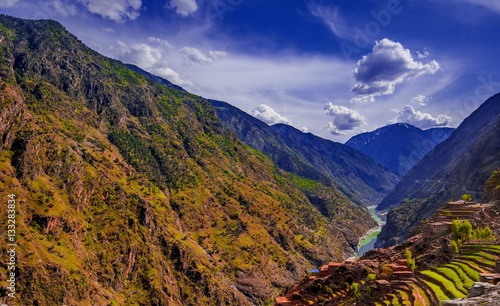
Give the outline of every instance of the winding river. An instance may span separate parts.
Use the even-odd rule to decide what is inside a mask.
[[[359,257],[363,256],[364,253],[373,249],[376,243],[377,237],[380,232],[382,227],[386,222],[378,216],[376,212],[376,206],[370,206],[368,208],[373,219],[375,219],[378,224],[378,226],[372,229],[365,234],[360,240],[357,247],[358,250],[356,255]]]

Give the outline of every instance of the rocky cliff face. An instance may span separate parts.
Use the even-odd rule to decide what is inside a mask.
[[[353,251],[349,243],[373,225],[366,211],[316,182],[303,179],[277,169],[270,160],[243,144],[221,124],[214,110],[206,100],[183,91],[168,88],[128,69],[121,63],[102,56],[86,47],[54,21],[27,21],[0,15],[0,199],[7,199],[7,194],[15,194],[17,199],[17,236],[18,252],[16,305],[241,305],[262,304],[318,263],[351,255]],[[307,197],[313,192],[327,209],[320,211]],[[0,274],[5,276],[7,259],[4,255],[0,260]],[[0,235],[6,236],[6,218],[0,218]],[[5,216],[6,206],[1,204],[0,213]],[[5,253],[6,245],[0,243],[0,253]]]
[[[438,128],[423,130],[408,124],[398,123],[397,124],[389,125],[371,132],[359,134],[351,138],[346,144],[358,150],[399,175],[403,176],[431,150],[438,144],[442,142],[448,138],[455,129],[449,128]]]
[[[442,204],[447,202],[451,199],[460,199],[462,194],[471,193],[476,201],[480,201],[484,184],[494,170],[500,166],[500,107],[500,93],[489,99],[464,121],[448,139],[434,148],[413,168],[408,173],[386,198],[378,206],[379,210],[394,208],[388,215],[386,226],[382,230],[378,241],[379,245],[389,245],[397,243],[408,236],[410,229],[426,218],[432,215]]]

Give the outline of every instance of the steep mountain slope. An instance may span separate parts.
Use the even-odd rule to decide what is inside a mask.
[[[338,188],[352,200],[359,204],[370,205],[378,204],[382,199],[395,185],[398,180],[398,176],[366,156],[347,146],[320,138],[308,133],[304,133],[286,125],[279,125],[269,126],[263,122],[224,102],[216,101],[210,101],[224,125],[231,129],[236,135],[246,143],[267,155],[281,168],[285,170],[307,178],[329,182],[328,181],[333,179]]]
[[[55,21],[32,21],[0,16],[0,199],[6,203],[9,194],[15,194],[17,234],[16,301],[6,300],[4,286],[0,292],[0,303],[23,305],[259,305],[298,278],[317,263],[353,255],[350,244],[374,225],[366,210],[351,203],[343,196],[318,183],[281,171],[266,157],[242,143],[222,125],[208,101],[183,91],[168,88],[130,70],[120,62],[103,57],[85,46]],[[0,218],[0,236],[7,237],[7,218]],[[7,256],[0,258],[0,275],[7,275]],[[314,195],[322,205],[322,213],[307,198]],[[0,205],[0,214],[6,217],[7,205]],[[7,246],[2,242],[0,252],[5,255]]]
[[[225,102],[209,100],[212,106],[216,109],[217,113],[223,124],[229,128],[243,141],[254,148],[264,153],[268,156],[280,167],[285,170],[307,178],[324,181],[328,181],[328,176],[323,173],[307,161],[307,159],[297,152],[288,147],[286,142],[281,135],[265,123],[233,106]]]
[[[438,128],[423,130],[408,124],[398,123],[397,124],[389,125],[371,132],[359,134],[352,138],[345,144],[363,153],[399,175],[403,176],[434,147],[448,138],[455,129],[449,128]]]
[[[434,148],[413,168],[387,197],[378,206],[379,210],[395,207],[388,215],[387,222],[378,238],[378,245],[390,245],[398,242],[403,237],[407,237],[410,229],[424,219],[431,215],[444,203],[451,199],[459,199],[463,193],[472,193],[476,200],[481,200],[483,184],[490,176],[493,170],[500,166],[500,94],[497,94],[488,100],[466,119],[448,139]]]
[[[341,190],[356,197],[361,199],[362,202],[370,205],[379,202],[379,197],[388,193],[399,179],[397,175],[383,167],[365,155],[347,146],[321,138],[309,133],[304,133],[288,125],[279,124],[271,127],[276,131],[284,138],[290,148],[296,151],[300,151],[306,158],[312,164],[323,172],[334,178],[337,183],[341,186]]]

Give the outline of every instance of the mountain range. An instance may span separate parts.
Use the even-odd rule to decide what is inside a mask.
[[[431,150],[438,144],[442,142],[448,138],[454,130],[453,128],[435,128],[424,130],[405,123],[397,123],[380,128],[374,131],[360,134],[353,137],[345,144],[358,150],[399,175],[403,176]]]
[[[438,145],[413,167],[391,192],[386,196],[377,209],[382,210],[391,209],[387,217],[387,223],[382,230],[377,242],[379,246],[396,244],[408,236],[411,229],[430,216],[442,205],[451,199],[459,200],[463,194],[471,194],[476,201],[480,201],[483,194],[483,186],[494,170],[500,166],[500,93],[489,99],[468,117],[463,122],[448,139]]]
[[[329,261],[340,261],[352,256],[360,237],[377,225],[364,206],[379,204],[377,209],[389,211],[386,224],[379,236],[378,245],[392,245],[403,241],[413,229],[450,199],[457,199],[469,192],[476,200],[500,201],[500,94],[489,99],[456,129],[435,129],[424,131],[406,124],[397,124],[354,137],[346,145],[327,140],[283,124],[269,125],[224,102],[209,100],[192,94],[166,80],[138,68],[103,56],[87,47],[58,23],[50,20],[26,20],[0,15],[0,198],[16,197],[16,305],[265,305],[312,269]],[[6,256],[0,258],[0,275],[8,275]],[[7,236],[7,218],[0,218],[0,235]],[[0,303],[13,303],[4,299],[6,291],[1,287]],[[7,205],[0,205],[0,213],[7,215]],[[7,244],[0,244],[0,252],[7,253]]]
[[[233,131],[242,141],[267,155],[282,169],[304,177],[325,182],[333,181],[336,186],[354,202],[364,205],[376,205],[388,194],[399,180],[399,176],[379,164],[369,157],[346,145],[326,140],[309,133],[304,133],[288,125],[280,124],[270,126],[235,107],[225,102],[210,100],[223,124]]]
[[[334,186],[281,170],[265,155],[243,143],[221,123],[214,109],[207,100],[133,71],[121,62],[104,57],[84,45],[57,22],[48,20],[24,20],[1,15],[0,24],[0,197],[5,200],[10,193],[17,198],[17,232],[16,299],[7,301],[2,287],[0,302],[23,305],[262,305],[320,263],[334,259],[339,260],[354,255],[353,247],[366,231],[376,225],[366,208],[354,204]],[[0,275],[7,275],[6,255],[0,258]],[[0,218],[0,234],[6,238],[7,218]],[[6,254],[7,246],[2,242],[0,252]],[[7,206],[1,205],[0,211],[5,217]]]

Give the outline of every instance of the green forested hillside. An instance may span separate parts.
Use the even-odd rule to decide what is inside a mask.
[[[266,157],[243,144],[221,124],[210,104],[202,98],[155,83],[133,72],[121,63],[104,57],[86,47],[54,21],[30,21],[0,16],[0,200],[6,203],[8,194],[15,194],[17,201],[17,305],[260,305],[299,278],[315,264],[352,255],[350,244],[374,225],[367,211],[353,204],[342,194],[319,184],[281,171]],[[5,275],[7,256],[0,257],[0,275]],[[0,235],[5,237],[6,219],[0,217]],[[2,291],[0,301],[11,304]],[[0,213],[5,216],[7,207],[1,204]],[[5,253],[7,247],[2,242],[0,252]]]

